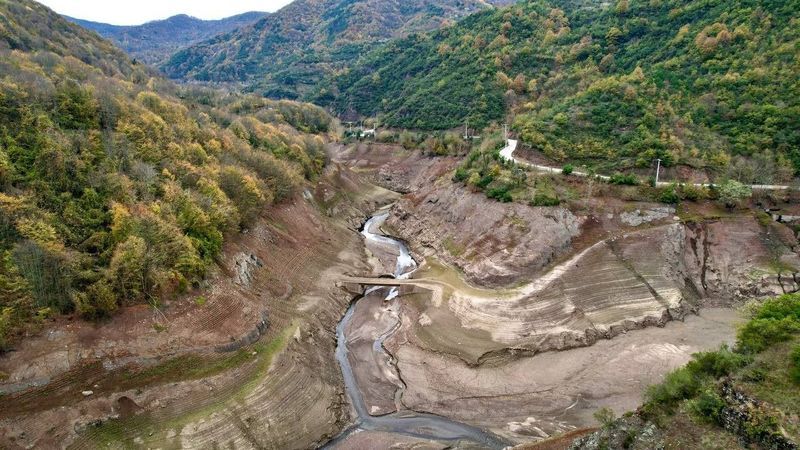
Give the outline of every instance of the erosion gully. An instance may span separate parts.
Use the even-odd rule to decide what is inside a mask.
[[[403,390],[401,378],[389,355],[384,346],[384,341],[393,335],[400,326],[400,316],[395,314],[396,323],[386,332],[373,342],[372,348],[375,353],[384,357],[394,378],[400,382],[395,398],[397,411],[389,414],[381,415],[372,415],[368,410],[348,355],[349,354],[347,331],[358,302],[363,297],[359,297],[352,302],[345,315],[336,328],[337,339],[336,358],[341,368],[347,395],[356,413],[356,423],[322,448],[335,448],[353,434],[362,431],[384,432],[457,445],[461,444],[486,448],[499,449],[506,448],[509,444],[494,434],[441,416],[413,411],[403,407],[401,400]],[[368,246],[372,243],[393,248],[399,256],[396,258],[394,278],[407,278],[418,268],[405,243],[380,233],[379,229],[388,216],[388,212],[379,212],[372,216],[364,225],[362,232]],[[384,302],[399,301],[397,288],[390,288]],[[365,296],[386,291],[387,287],[376,286],[366,290]]]

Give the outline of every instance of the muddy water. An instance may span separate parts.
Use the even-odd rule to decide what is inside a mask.
[[[388,307],[390,320],[384,320],[376,327],[375,338],[371,345],[376,365],[381,365],[382,376],[395,386],[394,405],[395,412],[381,415],[373,415],[374,410],[369,410],[363,394],[363,390],[353,366],[354,359],[350,353],[350,335],[353,331],[350,326],[359,304],[374,295],[385,295],[382,302],[389,303],[394,302],[398,294],[396,288],[389,289],[377,287],[368,290],[364,297],[353,302],[336,330],[337,340],[336,358],[342,370],[347,395],[356,413],[356,424],[334,440],[327,444],[326,448],[345,446],[344,442],[354,434],[362,431],[394,434],[406,437],[447,443],[451,445],[460,443],[487,448],[505,448],[508,444],[496,436],[483,430],[436,415],[420,413],[403,408],[400,398],[405,387],[391,357],[386,351],[382,343],[400,327],[400,317]],[[381,213],[374,216],[367,221],[362,232],[368,247],[372,245],[391,248],[391,254],[396,254],[394,276],[401,279],[409,276],[417,267],[407,248],[402,242],[380,233],[379,227],[386,219],[389,213]]]

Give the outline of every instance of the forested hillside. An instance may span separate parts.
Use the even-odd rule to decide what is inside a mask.
[[[735,155],[762,158],[756,165],[767,167],[771,178],[785,178],[800,168],[800,82],[798,0],[684,0],[618,1],[607,4],[589,0],[533,0],[502,10],[486,11],[463,20],[457,26],[389,43],[363,57],[356,66],[320,86],[315,101],[330,106],[337,113],[356,112],[366,116],[379,115],[388,126],[439,130],[463,125],[465,118],[477,126],[504,119],[509,109],[515,113],[514,127],[524,142],[556,159],[576,161],[606,169],[648,165],[658,156],[667,164],[682,164],[719,170],[729,167]],[[767,181],[752,173],[753,182]]]
[[[153,21],[141,25],[131,26],[119,26],[72,18],[67,19],[85,28],[95,31],[104,37],[112,41],[138,60],[153,65],[164,62],[175,52],[190,45],[256,22],[264,17],[268,13],[250,12],[219,20],[203,20],[185,15],[177,15],[164,20]]]
[[[75,311],[88,318],[109,315],[121,305],[159,302],[200,282],[222,249],[224,236],[252,223],[267,206],[290,196],[305,178],[313,179],[324,165],[323,135],[331,125],[331,118],[318,107],[291,102],[270,102],[259,98],[230,95],[201,90],[179,90],[141,65],[135,64],[111,44],[73,24],[32,0],[0,1],[0,349],[18,333],[22,333],[54,315]]]
[[[455,21],[469,14],[491,7],[490,4],[507,4],[509,0],[297,0],[256,24],[196,45],[178,53],[163,65],[163,69],[170,77],[201,81],[243,83],[256,92],[279,98],[296,98],[305,94],[326,75],[347,67],[362,54],[382,41],[416,32],[435,29]]]

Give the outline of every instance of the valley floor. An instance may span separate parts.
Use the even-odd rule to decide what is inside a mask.
[[[638,405],[644,388],[689,359],[692,353],[732,342],[738,317],[729,307],[747,296],[770,295],[798,287],[769,268],[774,258],[792,264],[798,255],[750,217],[687,224],[654,204],[621,205],[580,211],[501,204],[449,182],[456,158],[428,158],[395,146],[330,146],[331,163],[320,182],[289,203],[265,212],[261,222],[226,246],[225,257],[207,289],[155,309],[142,308],[124,312],[110,322],[93,326],[78,321],[59,323],[0,359],[2,403],[0,414],[0,446],[10,448],[51,447],[93,448],[107,445],[173,448],[305,448],[323,446],[356,422],[334,354],[337,344],[335,331],[358,287],[340,285],[348,277],[377,277],[394,271],[396,251],[362,238],[358,231],[363,221],[381,207],[393,204],[381,231],[405,240],[420,267],[389,301],[385,289],[357,301],[348,331],[351,363],[368,411],[375,416],[401,411],[432,413],[483,429],[510,443],[521,444],[596,425],[592,412],[605,406],[621,413]],[[333,443],[340,448],[445,447],[453,442],[377,429],[350,434]]]

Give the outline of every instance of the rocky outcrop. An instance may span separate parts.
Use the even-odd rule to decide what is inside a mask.
[[[692,280],[700,294],[710,302],[727,304],[740,302],[752,298],[774,296],[799,290],[800,258],[785,241],[785,237],[779,230],[785,226],[777,224],[764,227],[751,217],[741,217],[733,219],[686,224],[684,260],[688,278]]]
[[[725,404],[720,411],[720,424],[729,432],[739,437],[741,441],[749,446],[755,445],[756,447],[774,450],[798,450],[797,444],[778,431],[777,427],[768,426],[775,421],[770,419],[770,413],[774,414],[766,403],[751,397],[735,388],[732,382],[724,381],[720,389],[721,397]]]
[[[263,263],[255,254],[238,253],[234,259],[234,282],[243,286],[249,286],[254,278],[255,276],[254,272],[259,268],[263,267]]]
[[[625,224],[629,226],[637,226],[671,217],[675,214],[675,209],[671,207],[656,207],[656,208],[641,210],[643,209],[637,209],[631,212],[624,212],[620,214],[620,220]]]
[[[767,404],[736,389],[731,381],[725,379],[718,387],[722,403],[718,419],[707,417],[713,424],[722,428],[731,435],[729,444],[737,443],[743,448],[755,448],[777,450],[797,450],[799,445],[779,431],[778,427],[771,425],[776,421],[770,414],[777,414]],[[668,421],[679,419],[671,418],[660,420],[658,425],[648,420],[646,414],[641,409],[634,414],[617,419],[595,432],[575,440],[568,449],[572,450],[629,449],[654,449],[675,448],[674,436],[675,426]],[[723,448],[724,444],[720,443],[718,448]]]
[[[500,286],[516,282],[523,276],[533,274],[548,265],[569,247],[572,240],[579,233],[582,220],[563,208],[533,208],[519,204],[504,204],[489,200],[481,193],[474,193],[465,188],[449,183],[439,188],[431,186],[417,194],[407,196],[395,205],[386,225],[393,234],[409,242],[412,250],[426,254],[433,254],[462,270],[469,281],[483,286]]]

